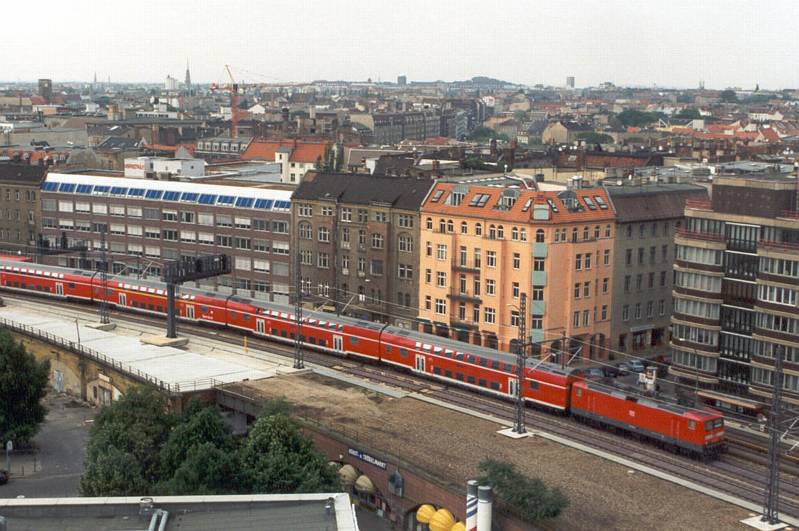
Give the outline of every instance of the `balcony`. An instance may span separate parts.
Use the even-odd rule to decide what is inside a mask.
[[[544,315],[546,306],[545,301],[541,300],[529,300],[530,307],[530,311],[531,315]]]
[[[456,264],[452,266],[454,272],[460,272],[471,273],[480,274],[480,267],[473,267],[465,265]]]
[[[540,242],[535,242],[533,249],[533,256],[537,258],[546,258],[548,254],[548,244]]]
[[[690,239],[694,239],[712,242],[723,243],[725,239],[723,235],[691,231],[683,227],[676,230],[676,236]]]
[[[792,252],[799,253],[799,243],[787,242],[779,242],[775,241],[762,239],[758,241],[758,248],[771,249],[779,251],[787,251]]]
[[[465,293],[456,293],[452,294],[448,294],[447,297],[452,300],[467,302],[475,304],[482,304],[482,300],[480,297]]]
[[[712,204],[710,200],[689,199],[685,201],[685,207],[690,209],[701,210],[712,211]]]
[[[532,276],[532,286],[546,286],[547,280],[547,273],[544,271],[533,271]]]

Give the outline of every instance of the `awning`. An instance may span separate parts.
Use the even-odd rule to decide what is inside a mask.
[[[358,475],[357,471],[355,469],[352,465],[346,464],[339,469],[338,474],[340,478],[342,485],[346,487],[352,486],[355,482]]]
[[[757,410],[762,409],[762,404],[751,401],[741,398],[727,396],[707,391],[699,391],[697,394],[701,397],[720,401],[748,409]]]
[[[357,491],[361,493],[371,494],[375,494],[375,487],[372,481],[365,475],[361,475],[355,482],[354,486]]]
[[[647,325],[643,325],[632,327],[630,328],[630,332],[633,333],[641,332],[650,330],[654,328],[655,327],[651,324],[645,324]]]

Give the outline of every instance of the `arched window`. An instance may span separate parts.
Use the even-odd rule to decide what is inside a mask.
[[[522,228],[520,232],[520,237],[521,241],[527,241],[527,232],[525,228]]]
[[[537,229],[536,234],[536,242],[539,243],[543,243],[545,240],[545,233],[543,229]]]
[[[480,223],[476,223],[475,228],[475,233],[476,235],[481,236],[482,234],[482,226]]]
[[[598,225],[596,225],[594,229],[594,239],[599,239],[600,237],[600,226]]]
[[[433,222],[432,218],[428,217],[426,220],[426,227],[428,230],[432,230],[433,228]]]
[[[462,223],[461,221],[460,230],[461,234],[467,234],[468,232],[468,226],[467,222],[463,221]]]
[[[610,238],[611,236],[611,226],[609,223],[605,228],[605,238]]]
[[[583,230],[583,240],[588,240],[589,238],[589,227],[587,226],[585,226]]]
[[[514,226],[511,231],[511,237],[513,241],[515,241],[519,239],[519,232],[518,228]]]
[[[446,232],[446,222],[444,219],[440,219],[439,222],[439,232],[443,233]]]
[[[572,231],[572,242],[577,242],[578,236],[578,230],[575,226]]]
[[[454,231],[454,225],[452,220],[447,220],[447,232],[449,233],[453,233]]]
[[[504,228],[501,224],[497,229],[497,238],[500,239],[504,239]]]
[[[489,227],[489,231],[488,235],[489,239],[496,239],[497,234],[495,225],[491,224]]]

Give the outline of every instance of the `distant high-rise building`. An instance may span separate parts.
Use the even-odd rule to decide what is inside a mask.
[[[52,98],[52,83],[51,79],[43,79],[38,79],[38,95],[45,99],[49,103]]]
[[[170,75],[168,75],[165,82],[165,89],[169,91],[172,91],[177,90],[178,86],[178,80]]]
[[[568,89],[574,89],[575,85],[575,77],[573,76],[568,76],[566,79],[566,84]]]
[[[401,86],[405,86],[407,83],[407,76],[403,75],[397,77],[397,84]]]

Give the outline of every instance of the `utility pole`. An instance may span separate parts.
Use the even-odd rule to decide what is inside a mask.
[[[764,502],[763,514],[761,521],[770,525],[775,525],[779,523],[779,467],[781,434],[780,436],[781,406],[783,379],[783,366],[784,346],[775,344],[774,350],[775,360],[772,401],[770,415],[770,421],[767,425],[770,431],[769,458],[769,471],[766,489],[766,496]]]
[[[559,354],[561,369],[565,369],[565,357],[564,350],[566,346],[566,333],[565,328],[561,334],[561,342]]]
[[[514,432],[520,435],[526,433],[525,422],[524,383],[525,350],[527,341],[526,332],[526,294],[521,292],[519,307],[518,340],[517,347],[517,378],[516,401],[516,414]]]
[[[295,258],[296,267],[295,270],[295,315],[296,325],[295,342],[294,363],[293,367],[296,369],[304,369],[302,325],[302,289],[301,262],[300,253],[296,253]]]
[[[108,265],[106,257],[106,234],[105,229],[102,229],[100,234],[101,238],[101,253],[99,266],[102,294],[99,308],[101,324],[109,324],[110,322],[109,308],[107,299],[108,297]]]

